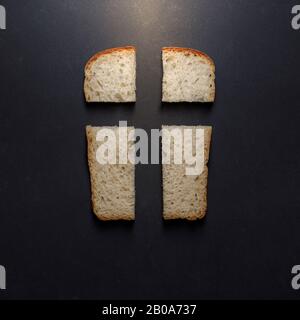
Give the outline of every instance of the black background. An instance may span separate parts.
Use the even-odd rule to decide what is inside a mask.
[[[300,292],[291,288],[291,266],[300,263],[299,137],[300,107],[299,103],[300,33],[291,28],[291,10],[296,1],[228,0],[170,1],[99,1],[59,0],[37,1],[0,0],[7,10],[7,30],[0,32],[0,262],[7,270],[7,291],[0,291],[0,299],[225,299],[257,299],[300,298]],[[206,220],[194,223],[162,221],[161,169],[159,165],[138,165],[136,169],[136,221],[132,223],[117,222],[105,223],[98,221],[91,212],[89,179],[87,167],[85,125],[117,125],[119,120],[128,120],[129,125],[149,131],[164,124],[213,125],[213,138],[209,168],[208,211]],[[161,103],[161,46],[189,46],[204,51],[215,60],[217,71],[217,99],[213,105]],[[137,47],[137,104],[86,105],[83,96],[83,68],[88,58],[100,49],[133,44]]]

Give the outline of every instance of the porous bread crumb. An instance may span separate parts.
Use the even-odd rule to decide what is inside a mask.
[[[215,98],[215,66],[213,60],[205,54],[197,50],[186,48],[167,47],[162,49],[163,72],[162,91],[162,102],[213,102]]]
[[[85,76],[84,87],[85,97],[87,102],[136,102],[136,51],[134,47],[122,47],[120,48],[115,48],[102,51],[93,56],[87,63],[85,69]]]

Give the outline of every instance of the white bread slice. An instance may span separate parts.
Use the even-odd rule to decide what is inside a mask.
[[[162,102],[213,102],[215,99],[215,65],[212,59],[204,53],[195,49],[172,47],[166,47],[162,49],[163,72],[162,97]]]
[[[113,48],[102,51],[94,55],[87,63],[85,67],[85,76],[84,87],[85,97],[87,102],[136,102],[136,51],[135,47],[129,46],[127,47]]]
[[[162,150],[166,147],[164,144],[164,130],[172,131],[174,128],[182,130],[185,129],[192,129],[193,139],[195,138],[195,129],[199,128],[204,130],[204,169],[200,175],[186,175],[186,164],[174,164],[174,139],[171,139],[171,148],[170,152],[171,156],[171,164],[163,164],[162,168],[163,176],[163,217],[165,220],[178,219],[194,220],[201,219],[205,216],[207,208],[207,191],[208,169],[207,165],[209,158],[209,153],[212,129],[210,126],[162,126]]]
[[[129,162],[126,164],[118,164],[119,154],[119,127],[97,127],[87,126],[86,131],[88,147],[88,160],[90,175],[92,198],[92,204],[95,215],[101,220],[135,220],[135,166]],[[97,132],[102,128],[107,129],[112,129],[116,135],[117,139],[117,147],[116,152],[117,160],[117,164],[101,164],[97,161],[96,156],[97,150],[101,144],[101,142],[96,141]],[[131,142],[129,143],[126,138],[122,137],[123,143],[127,143],[128,155],[130,151]],[[132,127],[127,127],[128,133],[135,128]]]

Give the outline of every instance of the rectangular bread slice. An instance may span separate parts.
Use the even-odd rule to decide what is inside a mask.
[[[101,51],[90,58],[85,67],[85,76],[84,87],[85,97],[87,102],[136,102],[136,47],[128,46],[126,47],[114,48]]]
[[[88,147],[88,162],[90,174],[93,212],[101,220],[135,220],[135,165],[129,162],[126,164],[119,164],[120,151],[119,140],[127,150],[127,156],[131,152],[130,147],[134,144],[121,134],[119,139],[120,127],[97,127],[87,126],[86,131]],[[100,129],[111,129],[116,137],[117,144],[116,153],[116,164],[100,164],[97,159],[97,151],[103,142],[97,141],[97,134]],[[128,133],[134,131],[134,127],[127,127]]]
[[[162,102],[213,102],[215,98],[215,65],[212,59],[204,53],[195,49],[172,47],[166,47],[162,49],[163,73],[162,96]]]
[[[204,129],[203,135],[204,137],[204,151],[202,165],[204,165],[202,173],[199,175],[187,175],[186,169],[187,165],[184,160],[182,164],[174,164],[174,139],[170,139],[170,155],[171,155],[169,164],[163,164],[162,168],[163,174],[163,217],[165,220],[176,219],[181,219],[194,220],[201,219],[205,216],[207,208],[207,191],[208,169],[207,165],[209,158],[209,153],[212,129],[212,127],[206,126],[162,126],[162,149],[164,153],[168,147],[166,143],[166,131],[170,132],[174,129],[179,129],[182,133],[184,129],[192,129],[193,149],[193,154],[195,151],[195,139],[196,133],[195,129]]]

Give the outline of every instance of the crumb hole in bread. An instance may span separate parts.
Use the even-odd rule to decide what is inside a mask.
[[[122,97],[120,93],[116,93],[115,96],[116,99],[121,100],[122,100]]]

